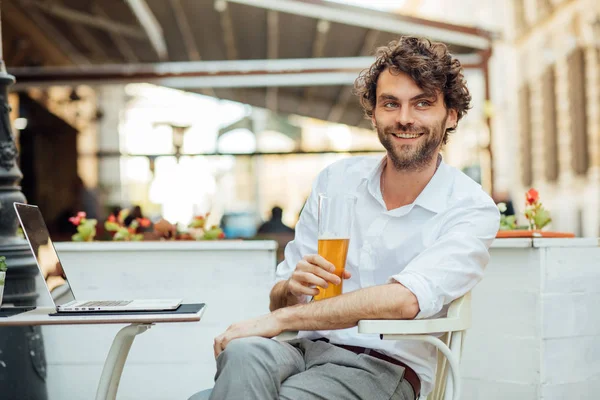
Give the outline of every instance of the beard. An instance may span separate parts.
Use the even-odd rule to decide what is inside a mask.
[[[392,126],[381,126],[378,124],[375,126],[381,143],[387,151],[387,154],[395,169],[399,171],[419,171],[423,169],[436,158],[444,138],[446,121],[448,116],[446,115],[440,125],[432,127],[396,124]],[[415,134],[422,133],[420,142],[416,144],[408,144],[398,145],[394,142],[393,133]]]

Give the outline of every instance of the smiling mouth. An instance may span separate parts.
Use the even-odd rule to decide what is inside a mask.
[[[406,133],[392,133],[392,135],[398,138],[405,139],[412,139],[417,138],[423,135],[423,133],[410,134]]]

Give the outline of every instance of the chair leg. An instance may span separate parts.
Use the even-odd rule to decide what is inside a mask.
[[[452,378],[452,382],[448,382],[448,385],[446,386],[445,399],[450,399],[450,394],[452,394],[451,400],[460,400],[461,391],[461,387],[459,366],[457,358],[452,353],[449,347],[442,341],[438,338],[430,335],[387,335],[383,334],[383,339],[396,340],[408,340],[423,341],[432,344],[440,351],[441,351],[446,358],[450,367]],[[455,331],[452,336],[457,335]],[[457,340],[462,340],[459,336]]]
[[[96,400],[115,400],[122,372],[130,349],[136,335],[143,333],[150,328],[153,324],[132,324],[123,328],[118,332],[113,341],[105,362],[97,390],[96,396]]]

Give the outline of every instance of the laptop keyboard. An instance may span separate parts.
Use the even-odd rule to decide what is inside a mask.
[[[82,304],[78,305],[78,307],[105,307],[124,306],[129,304],[133,301],[131,300],[127,300],[129,301],[89,301]]]

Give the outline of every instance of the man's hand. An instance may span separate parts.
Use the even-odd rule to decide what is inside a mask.
[[[327,288],[330,283],[336,285],[341,283],[341,278],[336,275],[334,274],[335,268],[333,264],[329,262],[319,255],[306,255],[298,263],[295,270],[287,283],[287,289],[289,293],[299,298],[304,295],[315,296],[320,292],[316,286]],[[342,278],[349,279],[351,276],[350,272],[343,270]]]
[[[277,311],[269,314],[248,320],[233,324],[223,333],[215,338],[214,343],[214,354],[215,358],[223,351],[231,340],[239,338],[255,336],[270,338],[277,336],[283,331],[283,327],[277,315]]]

